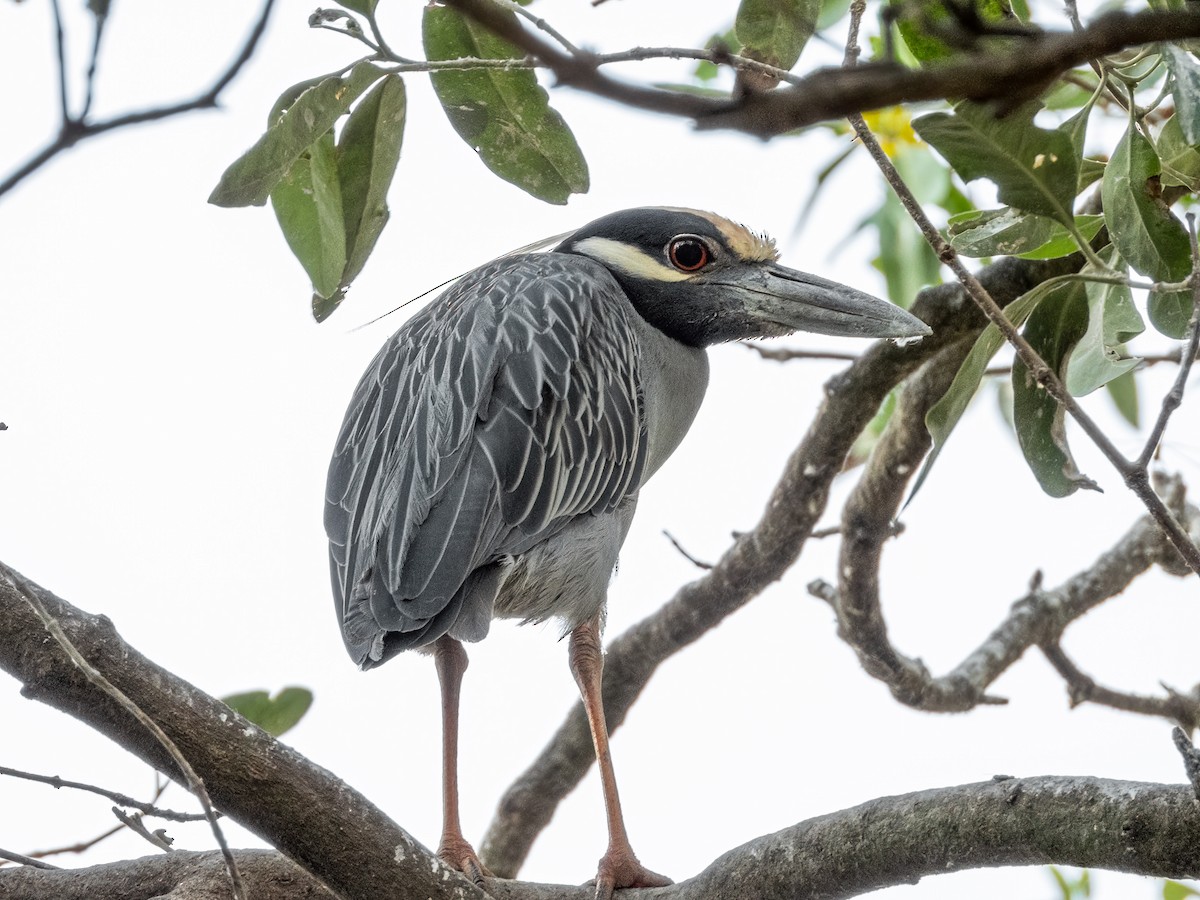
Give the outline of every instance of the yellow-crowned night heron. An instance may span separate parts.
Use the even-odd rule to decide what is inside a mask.
[[[374,668],[405,649],[428,648],[435,656],[443,696],[444,820],[439,856],[477,881],[486,873],[459,825],[456,766],[459,685],[468,660],[460,642],[485,638],[493,616],[538,622],[557,617],[570,634],[569,658],[589,719],[602,777],[610,838],[597,875],[597,896],[609,897],[614,887],[661,885],[670,881],[642,867],[632,851],[622,821],[600,696],[602,627],[607,587],[643,485],[678,446],[698,410],[709,378],[705,347],[719,342],[808,331],[839,335],[893,338],[928,334],[924,323],[893,305],[829,281],[780,266],[773,243],[717,215],[684,209],[646,208],[616,212],[581,228],[549,253],[507,256],[470,272],[397,331],[371,363],[353,395],[329,470],[325,516],[337,613],[348,652],[363,669]]]

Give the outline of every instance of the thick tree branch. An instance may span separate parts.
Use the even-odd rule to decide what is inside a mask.
[[[615,639],[606,651],[604,702],[610,730],[615,732],[659,664],[713,628],[783,575],[795,560],[825,508],[830,487],[854,441],[892,388],[941,349],[984,326],[983,316],[967,302],[959,285],[945,285],[923,291],[912,311],[932,326],[935,334],[905,348],[881,341],[826,385],[826,399],[799,448],[792,454],[758,524],[740,537],[704,577],[683,587],[665,606]],[[537,835],[549,821],[558,803],[579,783],[595,759],[582,707],[577,704],[542,753],[505,793],[482,844],[482,856],[489,869],[505,877],[515,876]],[[1001,301],[1008,303],[1044,279],[1070,270],[1078,261],[1063,259],[1043,262],[1007,260],[986,268],[981,276]]]
[[[166,897],[197,900],[218,900],[229,894],[221,891],[224,864],[218,852],[176,852],[78,869],[43,869],[25,868],[0,871],[0,895],[9,900],[162,900]],[[281,854],[267,850],[240,850],[235,852],[238,867],[254,900],[336,900],[336,895]]]
[[[1200,808],[1190,786],[1171,786],[1080,777],[1038,777],[1025,779],[999,778],[992,781],[881,798],[847,810],[815,818],[756,839],[726,853],[697,876],[667,888],[626,890],[620,895],[627,900],[707,900],[748,897],[771,900],[850,898],[886,886],[916,882],[922,877],[978,867],[1057,864],[1122,871],[1157,877],[1194,877],[1200,870]],[[186,882],[195,892],[185,896],[216,896],[202,891],[222,877],[217,854],[174,853],[82,870],[0,870],[0,891],[13,900],[150,900],[164,895],[184,896],[174,888]],[[331,897],[283,858],[267,851],[241,851],[237,857],[259,899]],[[489,880],[487,887],[495,900],[591,900],[593,888]]]
[[[447,4],[470,16],[552,69],[560,83],[639,109],[695,119],[699,128],[739,130],[767,138],[830,119],[902,103],[940,99],[1000,100],[1013,105],[1038,93],[1057,76],[1094,58],[1152,42],[1200,37],[1200,13],[1188,11],[1149,11],[1133,14],[1114,12],[1100,17],[1079,31],[1040,33],[1012,40],[1006,47],[971,60],[915,70],[888,63],[867,64],[850,69],[823,69],[803,77],[788,78],[789,86],[780,90],[748,93],[732,101],[689,95],[681,92],[642,86],[615,79],[601,72],[595,58],[587,53],[570,53],[502,14],[501,8],[488,0],[446,0]]]
[[[415,896],[459,900],[484,897],[483,891],[439,863],[423,846],[350,787],[256,727],[221,703],[141,656],[122,640],[106,617],[87,615],[44,589],[28,586],[86,659],[160,726],[202,777],[217,808],[270,843],[305,868],[345,900],[374,900],[395,894],[399,885]],[[177,781],[182,779],[165,750],[128,712],[84,677],[57,643],[48,639],[45,627],[16,585],[30,583],[0,562],[0,668],[24,683],[23,693],[78,718]]]

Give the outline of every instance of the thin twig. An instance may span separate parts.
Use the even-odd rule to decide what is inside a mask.
[[[58,870],[60,867],[55,866],[46,862],[11,851],[0,848],[0,859],[6,860],[35,868],[50,870]]]
[[[51,5],[55,27],[55,34],[58,70],[60,109],[61,122],[64,131],[71,119],[68,95],[66,65],[65,35],[59,0],[52,0]]]
[[[674,536],[668,531],[664,529],[662,533],[677,551],[686,559],[698,568],[705,570],[712,570],[713,564],[699,560],[688,552]]]
[[[1155,697],[1114,690],[1097,684],[1092,678],[1078,668],[1067,656],[1056,639],[1055,641],[1039,644],[1043,654],[1066,683],[1072,707],[1089,702],[1133,713],[1163,717],[1178,723],[1190,732],[1200,725],[1200,698],[1195,693],[1185,694],[1164,685],[1166,697]]]
[[[77,117],[77,121],[84,121],[90,113],[93,101],[96,74],[102,38],[107,20],[107,13],[93,15],[94,23],[93,39],[88,66],[85,79],[85,100],[81,111]]]
[[[1144,469],[1148,466],[1160,443],[1171,415],[1181,405],[1187,380],[1197,353],[1200,349],[1200,246],[1197,241],[1194,213],[1188,213],[1187,218],[1192,251],[1193,269],[1191,280],[1192,284],[1193,308],[1187,328],[1188,339],[1186,352],[1181,350],[1180,368],[1174,383],[1163,399],[1161,409],[1144,448],[1136,463]]]
[[[146,815],[179,822],[201,821],[205,819],[205,814],[184,813],[157,807],[151,803],[140,801],[126,795],[89,784],[69,781],[57,776],[46,776],[0,766],[0,776],[8,776],[46,784],[56,789],[69,788],[94,793],[105,797],[122,806],[134,808]]]
[[[235,900],[245,900],[245,892],[240,875],[203,782],[174,742],[143,710],[114,685],[83,656],[68,637],[57,620],[46,610],[35,590],[6,573],[2,574],[8,586],[32,608],[48,632],[88,680],[116,702],[145,728],[165,750],[186,780],[188,787],[200,802],[211,829],[225,860]]]
[[[502,5],[531,22],[534,26],[543,31],[561,44],[566,51],[572,54],[579,54],[580,50],[544,19],[536,15],[514,0],[502,0]]]
[[[38,859],[72,853],[77,854],[82,853],[113,836],[125,830],[126,825],[119,823],[95,837],[69,845],[54,847],[44,850],[33,851],[29,854],[31,858]]]
[[[158,120],[197,110],[215,108],[220,95],[251,57],[264,31],[275,0],[264,0],[262,12],[236,59],[208,90],[194,99],[170,105],[121,115],[105,121],[93,123],[72,119],[66,106],[65,70],[62,74],[63,125],[58,136],[0,182],[0,197],[59,154],[83,140],[115,129]],[[58,0],[53,0],[53,7],[57,16]]]
[[[832,351],[814,351],[798,349],[778,348],[773,348],[750,342],[741,342],[743,346],[757,353],[762,359],[771,361],[784,362],[795,360],[818,360],[852,362],[858,358],[858,354],[846,352]]]
[[[153,845],[165,851],[174,852],[173,841],[165,835],[165,829],[157,829],[152,833],[145,827],[140,813],[129,815],[118,807],[114,806],[111,811],[125,827],[142,837]],[[232,862],[232,853],[228,860]],[[235,897],[238,890],[235,886]],[[236,865],[233,871],[236,871]]]

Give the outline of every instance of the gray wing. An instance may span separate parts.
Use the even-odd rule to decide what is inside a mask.
[[[406,648],[428,644],[450,630],[474,595],[496,595],[502,561],[550,537],[577,516],[609,511],[640,487],[647,445],[631,306],[608,271],[587,259],[556,254],[511,257],[472,272],[399,330],[374,359],[355,391],[335,448],[327,482],[325,519],[335,600],[347,649],[358,664],[370,668]]]

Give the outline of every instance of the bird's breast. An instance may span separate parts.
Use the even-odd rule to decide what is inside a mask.
[[[709,375],[709,364],[705,350],[680,343],[644,321],[640,321],[637,329],[644,410],[648,440],[648,455],[642,483],[655,473],[679,445],[694,420],[706,391]]]

